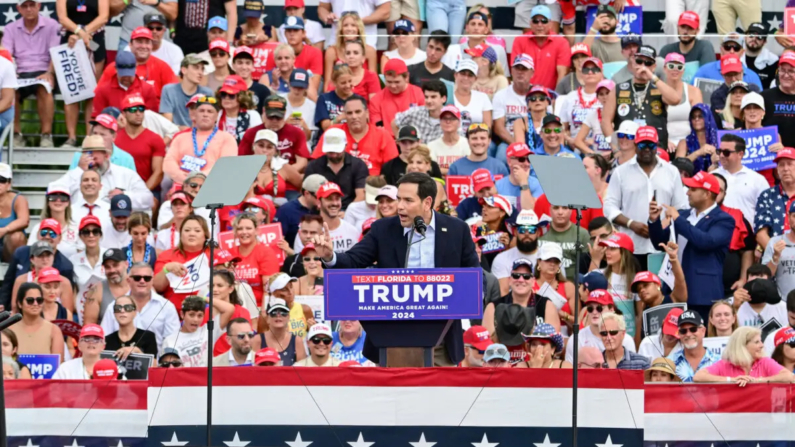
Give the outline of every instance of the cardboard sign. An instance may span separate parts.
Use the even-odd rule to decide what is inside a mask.
[[[319,323],[325,321],[325,309],[323,295],[295,295],[295,301],[300,304],[306,304],[313,310],[315,319]]]
[[[785,8],[784,15],[784,31],[787,36],[795,36],[795,8]]]
[[[27,366],[31,373],[32,379],[51,379],[60,364],[60,354],[21,354],[17,356],[19,361],[20,362]]]
[[[150,354],[145,354],[133,353],[128,356],[126,360],[122,362],[117,362],[120,376],[129,380],[148,380],[148,372],[154,361],[154,356]],[[100,359],[111,359],[116,361],[115,352],[113,351],[102,351],[100,355]]]
[[[778,142],[778,130],[777,126],[769,126],[757,129],[743,130],[718,131],[718,137],[719,141],[725,134],[733,134],[742,137],[746,143],[746,147],[742,162],[743,165],[755,171],[770,169],[776,166],[774,160],[776,153],[768,151],[769,146]]]
[[[621,36],[632,33],[639,35],[643,33],[642,18],[643,20],[643,12],[641,6],[626,6],[621,13],[618,14],[618,21],[615,32],[617,36]],[[591,29],[595,21],[597,8],[596,6],[588,6],[586,13],[586,29]]]
[[[694,86],[700,89],[702,93],[703,101],[706,104],[710,104],[712,95],[720,86],[724,84],[724,80],[716,80],[704,78],[694,78]]]
[[[257,238],[260,243],[272,249],[280,266],[284,264],[285,256],[284,251],[278,248],[277,243],[283,239],[281,224],[277,223],[262,225],[258,227],[258,234]],[[238,240],[234,236],[234,231],[226,231],[218,234],[217,240],[219,245],[222,249],[229,250],[240,245]]]
[[[179,293],[194,293],[200,290],[209,283],[210,277],[210,263],[206,254],[202,254],[182,265],[188,270],[186,276],[180,277],[172,273],[168,273],[167,276],[170,285],[174,292]]]
[[[76,340],[79,340],[82,327],[81,325],[73,321],[67,320],[53,320],[52,323],[59,327],[64,336],[70,337]]]
[[[252,73],[252,77],[256,82],[263,76],[266,71],[270,71],[274,66],[274,55],[273,53],[275,49],[279,44],[279,42],[266,42],[250,48],[253,50],[254,66]],[[263,83],[267,85],[267,81]]]
[[[559,311],[567,302],[567,299],[559,294],[558,292],[547,283],[545,282],[539,289],[536,293],[537,295],[545,297],[552,301],[552,302]]]
[[[70,104],[93,98],[96,85],[96,79],[94,75],[94,65],[89,58],[85,46],[79,42],[71,49],[65,44],[50,48],[50,53],[57,81],[65,104]]]
[[[446,179],[446,191],[450,205],[453,207],[457,207],[460,202],[466,198],[473,196],[474,192],[472,188],[471,176],[449,175]],[[502,175],[494,175],[495,182],[503,177]]]
[[[642,323],[645,336],[648,336],[656,334],[660,331],[667,315],[673,308],[680,308],[687,311],[687,303],[670,303],[668,304],[664,304],[644,310],[642,317]]]
[[[722,337],[705,337],[703,340],[703,346],[708,350],[712,351],[720,357],[728,342],[729,336],[724,336]]]

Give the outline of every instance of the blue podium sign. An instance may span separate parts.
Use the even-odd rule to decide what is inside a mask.
[[[718,131],[719,140],[725,134],[730,133],[742,137],[746,142],[746,146],[745,153],[742,160],[742,164],[752,170],[757,171],[774,168],[776,165],[774,160],[776,153],[769,151],[769,146],[778,141],[778,126],[769,126],[756,129],[722,131]]]
[[[386,269],[330,270],[324,272],[325,279],[324,296],[327,320],[367,320],[384,321],[471,319],[483,318],[483,295],[482,270],[475,268],[454,268],[450,269]]]

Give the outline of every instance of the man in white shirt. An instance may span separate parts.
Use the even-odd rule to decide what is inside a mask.
[[[678,321],[679,317],[684,311],[680,308],[673,308],[667,314],[661,328],[658,333],[647,336],[641,342],[637,353],[648,358],[653,359],[660,357],[666,357],[684,349],[679,340],[678,327]]]
[[[513,122],[527,115],[527,102],[526,97],[531,87],[530,80],[534,73],[534,60],[528,55],[519,55],[514,60],[514,64],[511,68],[512,84],[506,88],[495,93],[493,97],[493,132],[501,141],[497,149],[496,159],[507,163],[506,150],[508,145],[516,141],[513,134]]]
[[[129,197],[132,209],[138,211],[149,211],[154,203],[154,198],[151,192],[136,171],[110,163],[108,155],[112,151],[105,147],[104,139],[96,135],[85,137],[82,147],[83,153],[92,156],[88,169],[94,170],[101,174],[102,188],[98,196],[103,199],[110,199],[123,193]],[[78,167],[70,170],[54,183],[67,188],[74,200],[82,195],[80,190],[82,174],[84,170]]]
[[[132,211],[130,205],[130,198],[123,194],[112,197],[110,201],[110,211],[105,215],[101,216],[102,227],[103,233],[102,246],[109,248],[126,248],[130,243],[132,238],[127,228],[127,222]],[[147,239],[147,243],[154,246],[154,239],[151,233]]]
[[[518,215],[516,221],[516,236],[517,234],[516,246],[500,253],[493,259],[491,272],[499,280],[501,295],[506,295],[509,291],[509,284],[511,272],[514,262],[520,258],[527,259],[535,266],[538,253],[538,240],[541,234],[538,217],[532,209],[524,209]]]
[[[213,358],[213,366],[249,366],[253,364],[254,356],[254,352],[251,348],[251,340],[255,334],[251,327],[251,323],[244,318],[240,317],[230,320],[227,326],[226,336],[230,347],[229,351]]]
[[[470,148],[467,139],[461,136],[459,132],[460,128],[461,114],[457,107],[451,104],[443,107],[440,112],[440,127],[442,131],[442,136],[432,141],[427,144],[432,158],[437,162],[443,175],[447,175],[450,165],[459,159],[470,155]]]
[[[10,124],[13,124],[15,111],[14,107],[16,91],[18,87],[17,77],[15,72],[15,68],[13,63],[4,58],[0,58],[0,133]]]
[[[336,183],[330,182],[322,184],[316,194],[319,204],[320,214],[328,228],[334,245],[334,252],[346,252],[358,242],[362,231],[343,219],[339,216],[342,209],[342,191]],[[294,251],[298,253],[304,248],[301,238],[296,238],[294,245]]]
[[[732,134],[723,134],[718,152],[720,156],[720,166],[711,173],[723,175],[727,182],[726,194],[723,204],[728,207],[739,209],[747,220],[753,225],[757,200],[761,193],[770,187],[764,176],[746,167],[742,163],[746,147],[745,141],[742,137]],[[759,99],[754,103],[764,109],[764,101],[759,94],[750,93],[743,98],[743,108],[746,104],[748,97],[755,95]]]
[[[143,21],[144,25],[152,32],[153,42],[152,55],[166,62],[172,69],[176,75],[180,75],[180,68],[184,55],[182,49],[170,41],[164,39],[165,34],[168,29],[168,22],[163,14],[159,12],[151,12],[144,15]]]
[[[85,170],[80,177],[80,194],[72,198],[72,221],[79,222],[84,216],[91,215],[101,217],[106,215],[110,208],[110,203],[106,200],[100,200],[99,193],[102,187],[100,174],[94,170]]]
[[[332,342],[332,333],[330,327],[321,323],[312,326],[307,334],[307,338],[310,356],[295,363],[293,366],[308,367],[333,367],[338,366],[341,362],[330,354],[330,346]]]
[[[338,22],[341,15],[345,12],[352,11],[356,11],[365,25],[366,44],[376,48],[378,37],[378,24],[386,22],[390,15],[391,9],[391,0],[331,0],[329,1],[320,1],[317,10],[320,21],[331,26],[330,36],[336,36]]]

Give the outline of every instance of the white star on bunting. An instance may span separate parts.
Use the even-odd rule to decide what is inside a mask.
[[[49,18],[51,18],[51,16],[53,12],[49,10],[48,6],[44,6],[40,11],[41,14]]]
[[[472,442],[474,443],[470,443],[475,447],[495,447],[500,443],[490,443],[488,440],[487,435],[485,432],[482,439],[479,443]]]
[[[293,441],[285,441],[288,446],[292,447],[306,447],[313,443],[311,442],[313,441],[303,441],[300,432],[298,432],[295,440]]]
[[[353,442],[346,442],[352,447],[369,447],[376,443],[372,442],[367,442],[364,440],[362,432],[360,432],[357,441]]]
[[[68,446],[63,446],[66,447],[82,447],[84,446],[79,446],[77,443],[76,439],[74,439],[72,444]]]
[[[5,16],[5,22],[6,24],[15,21],[18,14],[12,7],[9,7],[7,12],[2,12]]]
[[[124,447],[121,438],[116,446],[117,447]]]
[[[37,445],[33,445],[32,442],[31,438],[29,438],[27,444],[24,446],[21,447],[40,447]]]
[[[179,441],[177,436],[175,432],[173,432],[172,437],[170,441],[164,441],[160,443],[164,446],[171,447],[179,447],[184,446],[188,444],[188,441]]]
[[[610,434],[609,436],[608,434],[606,442],[603,444],[596,444],[597,447],[621,447],[624,445],[622,444],[614,444],[611,439],[611,438]]]
[[[781,20],[778,20],[777,15],[774,15],[772,20],[767,21],[770,26],[771,31],[777,30],[781,26],[782,22]]]
[[[543,442],[544,443],[534,443],[535,447],[559,447],[561,443],[551,443],[550,440],[548,433],[547,433]]]
[[[420,440],[416,442],[408,442],[414,447],[432,447],[437,443],[435,442],[430,442],[426,441],[424,434],[422,431],[421,435]]]
[[[224,441],[224,444],[229,447],[244,447],[248,445],[252,441],[241,441],[239,437],[237,430],[234,435],[234,437],[232,441]]]

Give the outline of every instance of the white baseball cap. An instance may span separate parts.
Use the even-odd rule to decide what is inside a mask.
[[[477,75],[478,70],[478,66],[476,62],[471,59],[460,59],[458,63],[456,70],[456,74],[466,70],[470,71],[474,74]]]
[[[516,219],[516,226],[529,226],[536,225],[540,222],[535,212],[531,209],[523,209],[518,215]]]
[[[280,273],[279,275],[270,281],[268,289],[270,293],[280,290],[284,288],[291,282],[299,281],[298,279],[290,276],[285,273]]]
[[[11,179],[13,174],[10,165],[9,165],[5,163],[0,163],[0,176],[9,179]]]
[[[616,133],[621,133],[635,136],[638,129],[639,129],[639,125],[635,122],[631,120],[624,120],[619,127]]]
[[[268,313],[269,312],[276,309],[281,309],[287,312],[290,312],[290,310],[286,303],[286,301],[280,298],[272,297],[269,301],[267,308]]]
[[[332,333],[331,328],[327,325],[321,323],[317,323],[310,328],[307,336],[307,340],[310,340],[316,336],[321,335],[325,335],[332,339]]]
[[[538,259],[545,261],[553,259],[563,260],[563,251],[561,245],[557,243],[553,242],[547,242],[540,246],[539,252]]]
[[[760,94],[755,92],[751,92],[743,96],[741,104],[741,110],[745,108],[746,106],[751,105],[756,105],[764,111],[765,109],[764,98]]]
[[[268,141],[272,143],[273,145],[278,147],[278,138],[277,134],[273,131],[269,129],[262,129],[256,133],[254,141],[255,143],[262,140]]]
[[[339,128],[329,128],[323,135],[322,153],[340,153],[344,152],[347,144],[347,138],[345,132]]]

